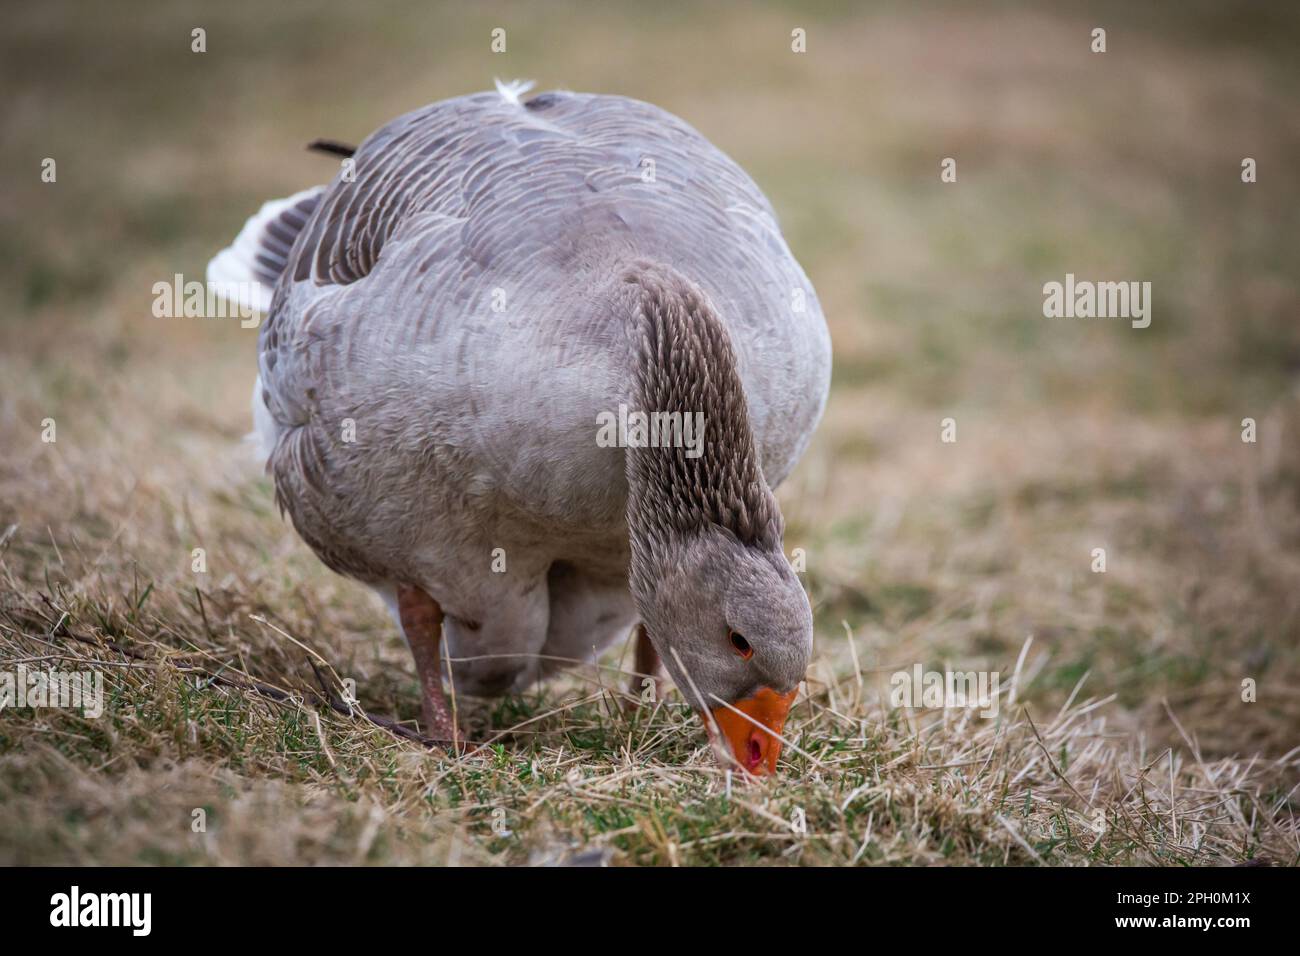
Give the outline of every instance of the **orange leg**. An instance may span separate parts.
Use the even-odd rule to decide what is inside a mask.
[[[644,624],[638,623],[636,630],[634,660],[635,674],[630,681],[629,692],[633,697],[640,698],[644,690],[643,681],[647,675],[654,680],[655,700],[659,700],[662,696],[664,683],[664,672],[660,657],[647,636]]]
[[[440,660],[440,648],[443,614],[439,604],[420,588],[399,584],[397,591],[399,616],[407,640],[413,654],[422,689],[422,713],[426,735],[440,741],[457,741],[456,727],[442,687]]]

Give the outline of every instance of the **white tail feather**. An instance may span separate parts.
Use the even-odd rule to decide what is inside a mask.
[[[270,307],[274,283],[287,260],[288,248],[284,242],[268,232],[268,226],[280,223],[282,233],[300,231],[324,186],[315,186],[286,198],[267,201],[245,224],[232,244],[219,252],[207,265],[207,282],[214,292],[233,304],[266,313]]]

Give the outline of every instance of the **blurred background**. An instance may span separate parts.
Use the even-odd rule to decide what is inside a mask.
[[[1115,695],[1124,726],[1154,744],[1179,740],[1171,709],[1207,756],[1283,755],[1300,742],[1300,176],[1300,8],[1292,3],[877,3],[869,4],[167,3],[128,5],[52,2],[8,8],[0,48],[4,103],[0,111],[0,519],[7,598],[59,585],[129,593],[132,580],[185,581],[193,540],[209,541],[214,581],[240,609],[272,608],[309,631],[323,620],[349,631],[384,628],[383,612],[322,568],[274,514],[269,487],[243,451],[257,335],[234,320],[153,318],[153,283],[196,278],[262,202],[330,179],[334,161],[302,149],[317,136],[356,142],[394,116],[432,101],[490,88],[494,77],[646,99],[683,117],[743,166],[772,200],[790,244],[817,289],[834,339],[834,382],[825,420],[805,461],[781,491],[790,548],[804,547],[817,618],[818,666],[829,677],[846,666],[845,622],[866,668],[918,662],[1010,669],[1029,636],[1038,698],[1055,707],[1087,673],[1090,695]],[[1086,279],[1150,281],[1152,324],[1043,317],[1043,285],[1071,273]],[[43,419],[57,420],[57,447],[38,441]],[[1259,701],[1242,704],[1242,679],[1258,681]],[[506,28],[507,52],[490,51],[492,28]],[[943,158],[957,160],[957,182],[940,182]],[[193,28],[206,29],[206,53],[190,52]],[[942,419],[956,420],[957,442],[940,442]],[[57,182],[41,182],[43,158],[57,160]],[[1257,161],[1258,182],[1242,183],[1244,157]],[[1259,423],[1256,444],[1240,440],[1246,417]],[[1106,29],[1106,53],[1091,52],[1093,28]],[[806,54],[790,51],[793,29],[806,30]],[[1093,573],[1093,548],[1106,548],[1107,572]]]

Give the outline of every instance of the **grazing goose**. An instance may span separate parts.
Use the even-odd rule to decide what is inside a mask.
[[[784,240],[767,199],[740,168],[682,120],[651,105],[618,96],[550,92],[522,101],[527,85],[498,85],[498,90],[439,102],[397,118],[367,138],[331,183],[266,205],[209,267],[209,279],[265,309],[252,411],[281,508],[326,565],[373,587],[387,602],[410,645],[421,682],[426,732],[449,741],[457,734],[443,691],[444,665],[455,692],[484,697],[524,689],[566,662],[586,660],[637,625],[636,669],[653,674],[661,664],[743,768],[758,774],[775,770],[782,726],[811,656],[810,604],[782,549],[783,520],[772,491],[799,460],[822,413],[829,384],[830,340],[814,291]]]

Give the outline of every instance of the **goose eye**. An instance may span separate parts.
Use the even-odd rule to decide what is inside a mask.
[[[748,660],[753,656],[753,649],[746,639],[742,635],[732,630],[729,634],[729,639],[732,646],[736,653],[742,658]]]

